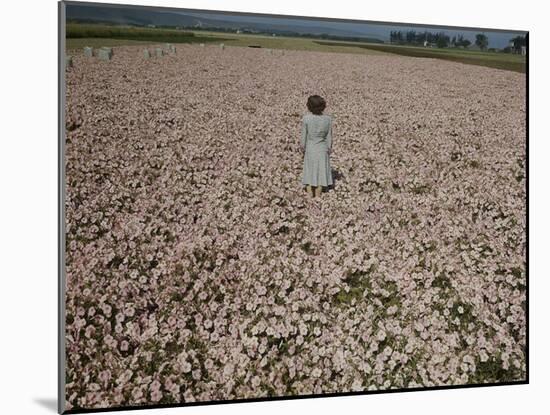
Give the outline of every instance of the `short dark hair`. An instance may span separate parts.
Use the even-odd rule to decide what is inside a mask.
[[[326,106],[326,101],[321,96],[317,95],[313,95],[308,98],[307,105],[308,110],[312,113],[317,115],[321,115]]]

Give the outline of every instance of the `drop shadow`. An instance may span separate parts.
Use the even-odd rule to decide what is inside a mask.
[[[57,413],[57,399],[51,398],[36,398],[35,397],[34,402],[47,409],[55,413]]]
[[[345,177],[343,173],[339,170],[334,168],[331,168],[331,172],[333,180],[333,184],[327,187],[327,190],[330,191],[336,190],[337,184],[337,182],[341,180]]]

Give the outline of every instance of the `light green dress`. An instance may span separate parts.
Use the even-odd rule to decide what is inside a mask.
[[[328,186],[333,184],[332,174],[328,149],[332,149],[332,118],[328,115],[319,115],[308,113],[302,117],[302,125],[301,144],[303,149],[305,146],[302,180],[302,185],[323,186]]]

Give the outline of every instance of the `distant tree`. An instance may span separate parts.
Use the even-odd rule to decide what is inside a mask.
[[[471,41],[467,39],[466,40],[462,34],[458,36],[456,42],[456,46],[467,48],[471,43]]]
[[[397,39],[396,38],[397,42],[397,43],[401,44],[404,43],[404,36],[402,32],[401,31],[397,31],[396,35]]]
[[[450,39],[448,35],[447,36],[444,32],[440,32],[436,34],[436,46],[439,48],[443,48],[448,46],[449,44]]]
[[[455,36],[453,36],[451,40],[450,45],[454,47],[457,46],[457,37]]]
[[[520,53],[521,51],[522,46],[526,46],[526,40],[525,36],[521,36],[519,35],[509,40],[513,43],[512,49],[513,48],[514,53]]]
[[[429,32],[428,37],[428,39],[429,43],[433,43],[437,41],[437,34],[436,34]]]
[[[483,50],[487,49],[488,43],[488,39],[486,35],[481,33],[480,34],[476,34],[476,38],[475,43],[481,50]]]
[[[410,30],[406,32],[406,42],[409,43],[416,43],[416,33],[414,30]]]

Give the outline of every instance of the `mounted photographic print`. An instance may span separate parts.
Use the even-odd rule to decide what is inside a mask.
[[[59,412],[64,413],[348,395],[400,391],[527,383],[527,264],[527,131],[528,31],[350,20],[317,17],[74,2],[59,2],[59,296]]]

